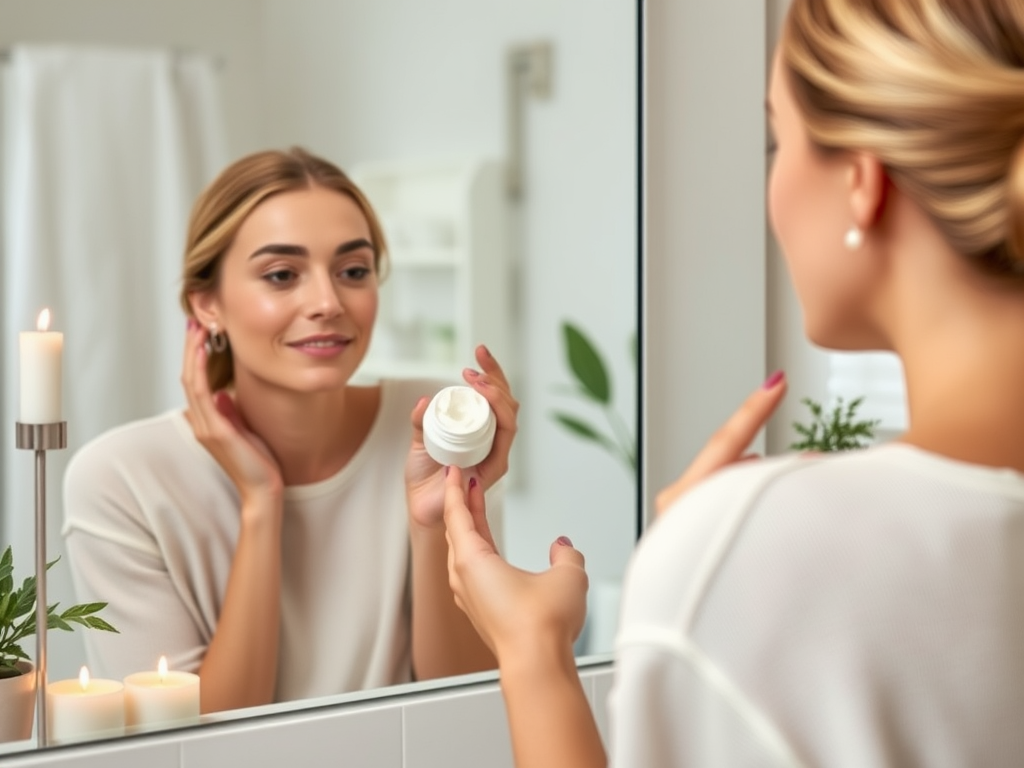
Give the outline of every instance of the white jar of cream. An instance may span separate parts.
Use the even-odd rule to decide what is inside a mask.
[[[434,460],[441,464],[466,468],[478,464],[490,453],[496,429],[496,419],[487,400],[469,386],[450,386],[438,391],[429,404],[423,418],[423,436],[425,449]]]

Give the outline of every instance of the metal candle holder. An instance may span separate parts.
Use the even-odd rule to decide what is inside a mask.
[[[39,747],[45,747],[47,742],[46,693],[46,660],[48,617],[46,594],[46,483],[45,458],[47,450],[64,449],[67,445],[67,423],[62,421],[48,424],[27,424],[16,421],[16,447],[20,449],[33,450],[35,454],[35,532],[36,554],[35,562],[36,582],[36,726]]]

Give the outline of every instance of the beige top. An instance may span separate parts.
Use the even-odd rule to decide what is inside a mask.
[[[819,457],[792,456],[738,465],[710,478],[679,500],[645,535],[627,571],[611,701],[611,764],[622,768],[668,766],[820,766],[862,768],[866,766],[1019,766],[1024,754],[1024,480],[1019,473],[956,462],[897,443],[852,453]]]
[[[95,676],[119,679],[128,673],[155,668],[159,656],[166,655],[172,668],[196,671],[214,634],[238,536],[238,499],[235,487],[210,454],[198,443],[182,413],[176,411],[116,428],[85,445],[71,460],[65,479],[65,521],[63,532],[78,600],[110,602],[103,614],[122,633],[84,632],[89,665]],[[378,418],[359,451],[339,473],[323,482],[286,488],[282,548],[281,631],[276,702],[396,684],[410,681],[409,545],[403,470],[411,437],[410,414],[419,396],[430,396],[444,384],[424,381],[384,381]],[[491,498],[488,516],[501,514]]]

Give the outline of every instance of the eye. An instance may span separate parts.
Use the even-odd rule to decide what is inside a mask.
[[[284,286],[289,284],[294,281],[296,275],[293,270],[281,268],[263,274],[262,279],[275,286]]]
[[[372,275],[373,271],[371,268],[365,265],[352,265],[346,267],[339,272],[340,276],[344,279],[358,282],[363,281]]]

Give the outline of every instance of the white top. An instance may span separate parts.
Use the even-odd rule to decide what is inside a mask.
[[[176,411],[113,429],[84,446],[71,460],[65,476],[65,521],[63,532],[79,601],[108,601],[103,614],[122,634],[83,631],[91,673],[117,680],[130,673],[155,668],[160,655],[167,655],[170,668],[196,672],[213,636],[225,592],[238,534],[239,502],[235,486],[210,454],[199,444],[183,414]],[[343,469],[324,482],[285,488],[282,545],[281,626],[276,702],[409,682],[411,678],[410,641],[409,543],[404,468],[411,439],[411,413],[419,396],[430,396],[444,384],[424,381],[384,381],[378,415],[363,445]],[[500,531],[500,507],[489,494],[488,516]]]
[[[1024,475],[957,462],[896,443],[856,452],[815,457],[790,456],[737,465],[710,478],[679,500],[643,537],[626,575],[611,706],[611,764],[618,767],[747,766],[1020,766],[1024,760]]]

